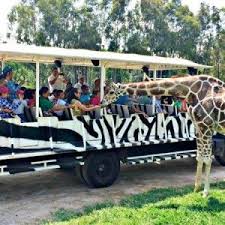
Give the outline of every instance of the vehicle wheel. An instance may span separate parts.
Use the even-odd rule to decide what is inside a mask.
[[[86,159],[82,168],[82,172],[84,179],[88,185],[89,186],[95,188],[106,187],[112,185],[117,178],[119,174],[120,170],[120,162],[118,157],[116,153],[109,152],[105,152],[103,153],[97,153],[88,155]]]
[[[215,155],[215,158],[217,161],[221,166],[225,166],[225,153],[221,154],[223,155]]]
[[[86,185],[88,185],[84,178],[83,174],[83,170],[82,167],[84,167],[80,165],[76,165],[75,170],[75,172],[80,181]]]

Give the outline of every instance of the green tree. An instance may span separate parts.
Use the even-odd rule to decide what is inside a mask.
[[[225,46],[224,42],[225,30],[224,24],[225,18],[225,10],[210,7],[206,4],[202,3],[198,14],[194,15],[187,6],[181,4],[181,0],[145,0],[137,1],[135,5],[132,5],[133,0],[84,0],[83,5],[78,6],[79,0],[22,0],[22,2],[13,8],[9,16],[9,20],[11,24],[11,29],[15,31],[17,40],[24,43],[49,46],[56,46],[70,48],[83,48],[97,50],[103,50],[118,51],[151,55],[155,54],[163,56],[180,56],[200,63],[207,64],[216,65],[214,72],[221,77],[225,62],[224,58],[225,52]],[[89,72],[96,75],[96,73],[83,67],[75,69],[69,66],[66,70],[73,80],[78,71],[85,73]],[[108,74],[116,74],[118,80],[122,80],[124,76],[131,74],[117,69],[115,73],[110,70]],[[46,78],[50,71],[49,67],[43,65],[43,82],[46,82]]]
[[[34,66],[27,67],[25,64],[12,62],[7,62],[6,66],[7,65],[8,65],[13,68],[14,74],[14,80],[19,84],[22,86],[24,86],[30,88],[35,88],[35,79]]]

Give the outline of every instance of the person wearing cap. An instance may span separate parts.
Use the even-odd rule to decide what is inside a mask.
[[[53,67],[52,72],[52,74],[48,77],[48,81],[50,92],[51,93],[52,93],[54,89],[61,90],[65,90],[67,82],[68,81],[64,78],[64,74],[58,72],[58,68],[57,67]]]
[[[80,90],[81,92],[81,87],[84,85],[88,86],[87,82],[86,84],[85,81],[85,77],[83,75],[79,75],[78,80],[78,81],[74,86],[74,88],[76,88]]]
[[[9,95],[8,97],[10,101],[12,101],[17,98],[16,93],[20,88],[20,86],[12,80],[13,78],[13,69],[11,67],[7,66],[3,69],[2,73],[1,78],[4,78],[5,80],[5,85],[8,87],[9,91]]]
[[[19,105],[14,111],[14,113],[20,117],[21,118],[21,122],[26,122],[26,119],[24,113],[24,108],[28,106],[27,102],[28,101],[24,100],[24,91],[22,90],[18,90],[17,93],[18,98],[13,100],[13,104],[15,104]]]
[[[8,101],[9,89],[8,87],[2,86],[0,88],[0,117],[3,118],[12,118],[13,116],[13,111],[17,109],[19,105],[19,103],[10,103],[12,102]]]

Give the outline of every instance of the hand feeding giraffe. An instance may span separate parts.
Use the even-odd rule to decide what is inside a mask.
[[[207,75],[201,75],[199,76],[190,76],[170,78],[161,80],[140,82],[139,83],[121,84],[117,85],[113,84],[108,94],[104,97],[104,101],[109,104],[115,101],[119,96],[132,93],[136,95],[143,94],[147,94],[148,96],[157,95],[182,97],[186,99],[189,104],[188,111],[191,117],[193,123],[196,129],[197,153],[197,169],[195,183],[195,191],[199,191],[201,185],[203,165],[205,163],[205,181],[203,195],[207,197],[210,185],[209,179],[212,159],[212,136],[215,131],[225,134],[225,83],[217,79]]]

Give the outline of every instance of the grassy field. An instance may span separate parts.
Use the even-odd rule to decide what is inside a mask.
[[[77,213],[72,211],[61,209],[54,214],[51,222],[44,222],[45,225],[105,225],[187,225],[225,225],[225,181],[212,185],[210,197],[206,198],[202,198],[201,193],[193,193],[193,187],[188,186],[181,188],[155,189],[145,193],[131,196],[123,199],[117,204],[110,202],[101,203],[93,206],[85,207],[81,213]]]

